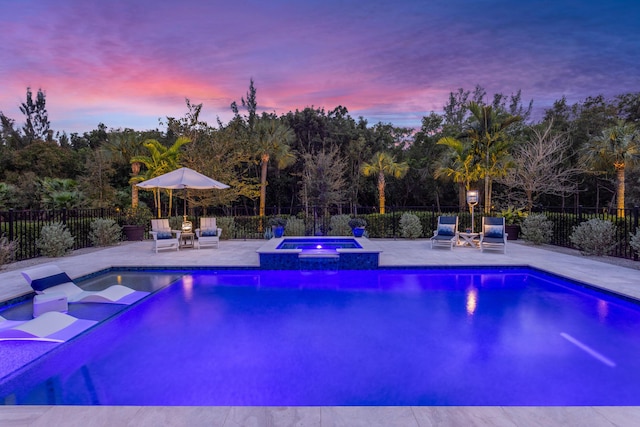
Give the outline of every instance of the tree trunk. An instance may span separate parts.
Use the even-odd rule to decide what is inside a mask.
[[[379,200],[379,204],[380,214],[385,214],[385,179],[384,174],[385,173],[381,172],[379,173],[378,182]]]
[[[261,178],[260,193],[260,197],[259,216],[265,216],[266,198],[267,173],[267,171],[269,158],[269,154],[263,154],[261,160]]]
[[[624,217],[625,199],[625,171],[624,164],[620,166],[616,167],[617,171],[617,217]]]
[[[135,183],[133,184],[132,185],[132,207],[135,208],[138,206],[139,202],[139,190]],[[141,165],[139,162],[133,162],[131,165],[133,178],[134,177],[138,175],[140,171]]]
[[[464,182],[460,182],[458,183],[459,201],[459,211],[461,212],[463,211],[466,204],[466,190],[467,192],[466,186]]]
[[[491,198],[490,183],[490,179],[487,173],[485,171],[484,194],[484,213],[488,215],[491,211]]]

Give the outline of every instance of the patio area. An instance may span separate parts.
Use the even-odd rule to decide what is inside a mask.
[[[634,425],[640,417],[640,408],[620,407],[286,407],[79,407],[8,406],[0,408],[0,424],[5,425],[187,425],[228,426],[263,425],[292,426],[296,425],[329,426],[379,425],[384,426],[478,426],[482,425],[527,426],[568,425],[583,426]],[[429,240],[407,240],[375,239],[371,242],[381,248],[380,266],[492,266],[527,265],[640,299],[640,272],[631,261],[627,263],[631,268],[592,257],[583,257],[574,252],[564,253],[548,248],[531,246],[519,241],[509,242],[506,255],[499,252],[482,252],[472,247],[457,247],[452,250],[441,248],[432,249]],[[149,240],[142,242],[125,242],[115,247],[79,251],[67,257],[52,259],[42,258],[9,265],[0,275],[0,303],[32,292],[19,272],[33,264],[54,263],[74,278],[111,267],[142,266],[238,266],[259,267],[257,250],[265,240],[247,240],[220,241],[220,249],[186,249],[156,253],[152,251],[152,244]]]

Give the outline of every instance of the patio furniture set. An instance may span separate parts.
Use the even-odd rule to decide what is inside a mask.
[[[482,217],[481,233],[465,232],[458,231],[458,216],[438,216],[438,228],[434,231],[434,235],[431,239],[432,248],[439,246],[448,247],[452,250],[454,246],[469,246],[475,248],[479,248],[482,252],[486,249],[496,249],[506,253],[507,235],[505,228],[505,219],[502,217]]]
[[[211,247],[218,248],[222,229],[217,227],[216,222],[216,218],[200,218],[200,227],[194,230],[191,221],[183,221],[181,230],[174,230],[170,227],[168,219],[152,219],[152,230],[150,233],[154,239],[153,244],[153,248],[156,253],[161,249],[175,249],[176,251],[182,248],[194,248]]]

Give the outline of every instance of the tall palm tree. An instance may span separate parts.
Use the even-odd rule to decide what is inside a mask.
[[[635,161],[640,155],[640,134],[635,126],[630,123],[626,123],[622,120],[618,120],[615,125],[605,129],[598,135],[592,138],[587,145],[585,151],[585,159],[591,163],[595,167],[603,166],[608,167],[613,166],[616,173],[616,195],[618,216],[624,216],[625,200],[625,168]]]
[[[191,141],[185,137],[181,137],[170,147],[166,147],[158,141],[154,139],[148,139],[142,145],[148,150],[149,155],[132,156],[130,160],[132,165],[137,162],[145,166],[146,170],[143,174],[132,176],[130,183],[135,184],[175,170],[180,167],[180,148]],[[158,218],[161,218],[160,203],[160,194],[159,189],[153,189],[154,201],[156,205]],[[172,204],[172,190],[167,190],[170,197],[169,212],[171,212]]]
[[[123,163],[131,166],[131,178],[135,177],[139,174],[141,166],[141,162],[131,162],[132,157],[141,155],[144,149],[143,143],[138,132],[128,130],[110,132],[107,142],[103,145]],[[138,207],[138,188],[135,184],[130,182],[132,193],[132,207]]]
[[[446,157],[442,158],[435,172],[435,178],[439,178],[445,176],[452,178],[453,182],[457,183],[459,187],[459,205],[461,209],[466,204],[466,194],[471,188],[471,183],[477,180],[481,176],[480,168],[475,159],[472,146],[470,142],[464,141],[451,137],[444,137],[437,141],[437,145],[444,145],[450,148],[449,153],[446,153]]]
[[[385,152],[376,152],[370,162],[371,163],[364,163],[361,170],[364,176],[368,176],[377,175],[377,184],[379,195],[379,209],[381,214],[385,214],[385,188],[386,186],[385,175],[389,175],[399,179],[405,176],[409,168],[407,162],[397,163],[395,157]]]
[[[507,171],[504,161],[508,157],[510,143],[506,130],[512,125],[522,120],[520,116],[514,116],[506,114],[499,114],[490,106],[471,102],[468,107],[472,115],[472,120],[464,135],[472,142],[481,170],[481,176],[484,180],[484,210],[486,214],[490,213],[492,201],[491,196],[493,179],[505,175]]]
[[[295,154],[291,151],[290,145],[294,138],[294,133],[290,128],[274,118],[262,118],[257,123],[255,129],[255,149],[260,161],[261,170],[260,183],[260,201],[259,214],[261,217],[265,215],[268,163],[273,159],[278,169],[283,169],[291,165],[295,162],[296,158]]]

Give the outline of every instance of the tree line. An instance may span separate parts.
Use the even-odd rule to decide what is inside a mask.
[[[594,95],[572,105],[563,97],[537,119],[532,119],[533,101],[523,102],[521,93],[488,95],[482,87],[451,92],[441,112],[423,116],[419,130],[382,123],[370,124],[365,118],[353,118],[344,105],[330,109],[310,107],[280,115],[259,110],[256,85],[251,81],[247,93],[229,106],[235,116],[227,123],[208,124],[200,118],[203,105],[185,100],[186,111],[183,117],[164,117],[158,124],[165,129],[139,130],[98,125],[96,129],[82,134],[51,130],[46,107],[46,95],[41,89],[34,95],[29,87],[20,109],[25,118],[22,127],[0,111],[0,209],[27,209],[93,207],[126,207],[139,202],[153,208],[162,207],[162,214],[178,212],[172,193],[138,191],[134,184],[185,165],[232,187],[228,190],[187,193],[189,207],[231,209],[251,215],[264,215],[267,210],[309,212],[311,208],[353,215],[365,207],[374,207],[382,214],[386,207],[435,206],[441,209],[466,209],[465,196],[469,189],[478,189],[484,212],[499,211],[510,206],[532,209],[548,205],[570,208],[580,205],[619,211],[639,203],[637,158],[640,150],[640,93],[628,93],[609,98]]]

